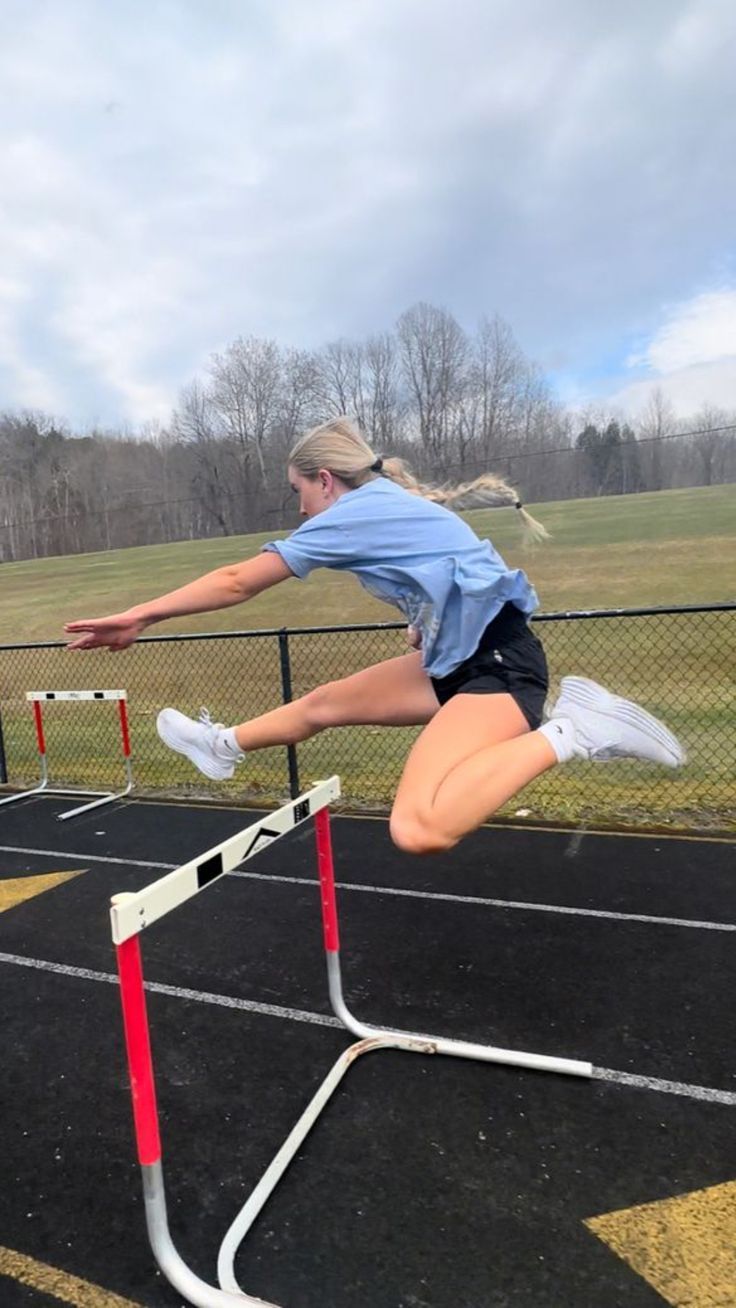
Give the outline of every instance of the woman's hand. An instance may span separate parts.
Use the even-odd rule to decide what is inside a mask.
[[[66,647],[70,650],[79,650],[106,647],[112,650],[122,650],[133,644],[149,624],[140,617],[124,612],[102,618],[79,620],[64,624],[65,632],[72,635],[78,633],[77,638]]]
[[[420,630],[412,626],[407,626],[406,638],[408,643],[413,649],[417,650],[421,648],[422,644],[422,635]]]

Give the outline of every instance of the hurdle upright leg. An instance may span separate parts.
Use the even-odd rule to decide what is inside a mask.
[[[180,1257],[169,1234],[155,1089],[139,941],[134,936],[116,947],[138,1156],[142,1177],[146,1224],[150,1243],[160,1269],[174,1287],[198,1308],[278,1308],[264,1301],[238,1292],[234,1294],[209,1285],[196,1275]],[[113,902],[123,902],[126,896],[117,896]]]
[[[515,1050],[446,1038],[377,1027],[361,1022],[352,1014],[344,999],[341,970],[337,907],[329,812],[326,808],[315,815],[316,838],[329,992],[333,1010],[349,1031],[363,1040],[392,1038],[396,1047],[407,1047],[416,1053],[419,1044],[421,1051],[583,1077],[592,1077],[593,1067],[590,1062]]]
[[[301,822],[340,794],[339,779],[332,778],[222,843],[134,894],[114,895],[111,910],[112,933],[117,953],[137,1148],[141,1169],[148,1238],[158,1265],[171,1284],[198,1308],[279,1308],[274,1304],[245,1294],[233,1279],[232,1287],[215,1287],[199,1279],[177,1252],[169,1233],[151,1051],[138,934]],[[251,1222],[266,1201],[320,1110],[316,1106],[308,1123],[306,1111],[257,1188],[258,1200]],[[341,1078],[335,1073],[334,1084],[324,1090],[322,1106]],[[344,1056],[345,1070],[351,1061]]]
[[[44,730],[40,702],[34,699],[33,709],[41,773],[41,778],[39,784],[32,788],[0,799],[0,805],[9,804],[36,794],[40,794],[48,788],[48,770]]]

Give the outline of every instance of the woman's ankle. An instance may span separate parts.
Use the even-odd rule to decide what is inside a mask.
[[[245,752],[243,746],[239,743],[236,732],[238,728],[232,727],[223,729],[220,734],[220,741],[233,756],[236,759],[241,757]]]

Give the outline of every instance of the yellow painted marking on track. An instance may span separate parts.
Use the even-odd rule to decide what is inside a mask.
[[[49,873],[33,876],[0,880],[0,913],[8,910],[29,899],[39,895],[79,875],[88,869],[79,869]]]
[[[588,1219],[584,1224],[654,1288],[665,1301],[676,1308],[732,1308],[736,1301],[736,1181]]]
[[[75,1308],[144,1308],[140,1304],[32,1258],[12,1250],[0,1246],[0,1274],[39,1291]]]

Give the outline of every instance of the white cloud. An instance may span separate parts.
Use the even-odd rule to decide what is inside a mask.
[[[636,416],[645,409],[656,389],[669,401],[677,417],[691,418],[701,410],[716,408],[732,413],[736,412],[736,357],[717,362],[696,365],[676,370],[644,380],[638,380],[606,396],[606,404],[615,409],[620,409],[630,416]]]
[[[128,2],[125,9],[69,0],[63,6],[7,0],[14,13],[0,49],[0,82],[6,88],[0,134],[0,278],[20,289],[0,302],[4,392],[10,402],[43,404],[65,398],[71,419],[139,420],[162,415],[202,361],[238,334],[272,336],[286,344],[316,346],[335,336],[387,328],[415,298],[443,304],[471,327],[482,314],[502,313],[532,356],[563,357],[569,375],[591,376],[600,357],[619,358],[630,324],[708,277],[733,240],[732,124],[736,116],[736,81],[726,52],[736,17],[732,0],[622,0],[615,6],[591,6],[587,0],[464,0],[459,9],[454,0],[278,0],[220,0],[215,7]],[[647,344],[639,364],[654,377],[718,363],[717,339],[731,323],[729,305],[693,303],[673,313]]]
[[[658,374],[668,374],[697,365],[736,360],[736,289],[723,289],[700,294],[689,301],[674,306],[665,321],[642,351],[630,356],[627,362],[630,366],[644,365]]]
[[[734,20],[732,0],[692,0],[674,20],[673,26],[667,33],[657,56],[662,67],[676,74],[696,73],[706,65],[712,69],[719,56],[724,53],[724,36],[726,47],[730,23]]]
[[[723,288],[697,294],[689,300],[673,305],[649,339],[627,357],[626,366],[635,376],[629,381],[619,379],[619,385],[607,391],[606,402],[633,416],[645,408],[654,390],[661,391],[679,416],[687,417],[708,406],[736,411],[736,289]]]

